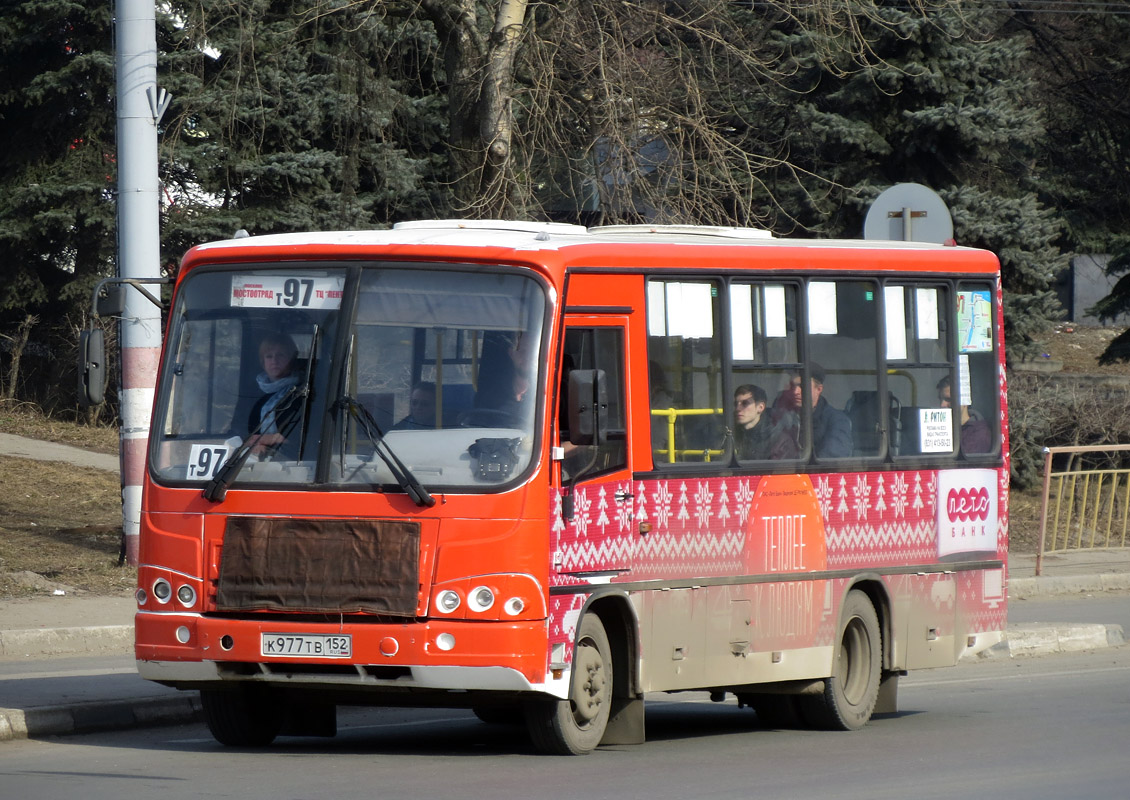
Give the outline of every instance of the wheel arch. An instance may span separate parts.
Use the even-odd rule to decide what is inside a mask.
[[[854,590],[862,591],[869,599],[878,617],[881,639],[881,658],[883,670],[891,670],[894,663],[894,647],[892,603],[889,591],[881,576],[876,573],[866,573],[857,576],[848,582],[840,599],[841,618],[839,625],[843,625],[842,611],[847,594]]]
[[[613,695],[622,699],[640,694],[639,623],[635,610],[626,594],[622,592],[603,592],[589,598],[582,610],[582,614],[594,614],[599,617],[607,635],[613,660]]]

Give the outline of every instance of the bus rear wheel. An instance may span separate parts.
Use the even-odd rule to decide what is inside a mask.
[[[282,725],[281,705],[273,693],[261,686],[242,686],[236,689],[212,690],[204,689],[200,691],[203,717],[214,738],[223,745],[241,747],[259,747],[269,745],[280,732]]]
[[[868,596],[863,591],[851,590],[845,599],[832,674],[825,682],[825,689],[821,695],[800,697],[802,714],[811,727],[829,730],[855,730],[863,727],[869,721],[877,701],[881,669],[881,635],[877,613]]]
[[[532,702],[526,706],[526,722],[533,743],[541,752],[564,755],[581,755],[592,751],[603,738],[609,717],[613,684],[613,665],[607,633],[599,617],[589,613],[582,619],[574,653],[570,695],[567,700],[546,702]]]

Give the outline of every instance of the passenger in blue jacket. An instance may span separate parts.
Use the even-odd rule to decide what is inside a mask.
[[[844,412],[831,405],[823,396],[825,372],[820,365],[813,363],[809,366],[810,386],[810,400],[812,404],[813,444],[815,456],[822,458],[838,458],[851,456],[853,449],[852,429],[850,420]],[[790,383],[793,406],[798,409],[802,406],[802,377],[798,374],[793,374]]]

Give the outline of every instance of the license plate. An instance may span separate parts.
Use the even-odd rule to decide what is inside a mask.
[[[274,633],[261,633],[261,655],[266,656],[296,656],[312,658],[348,658],[352,656],[351,635],[292,634]]]

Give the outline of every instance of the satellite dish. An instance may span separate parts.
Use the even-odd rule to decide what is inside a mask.
[[[953,225],[951,216],[945,203],[937,193],[924,185],[913,183],[901,183],[884,190],[874,201],[866,214],[863,235],[866,240],[877,240],[932,242],[940,244],[953,244]]]

